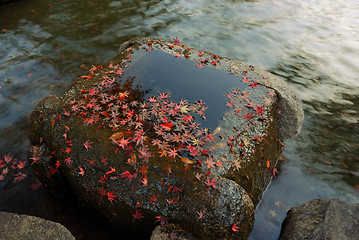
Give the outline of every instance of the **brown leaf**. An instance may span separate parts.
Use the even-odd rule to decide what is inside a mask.
[[[221,127],[219,126],[214,130],[213,135],[215,135],[221,131]]]
[[[180,158],[183,163],[188,164],[192,164],[195,162],[186,157],[182,157],[182,155]]]
[[[117,132],[113,134],[109,139],[114,140],[118,140],[124,136],[125,134],[122,132]]]
[[[228,144],[225,142],[219,142],[215,144],[211,147],[216,148],[223,148]]]
[[[241,167],[239,159],[238,159],[236,160],[235,160],[234,164],[237,170],[238,172]]]
[[[110,114],[107,112],[102,112],[100,113],[106,117],[110,117]]]
[[[55,123],[56,119],[53,119],[51,122],[51,128],[53,128]]]

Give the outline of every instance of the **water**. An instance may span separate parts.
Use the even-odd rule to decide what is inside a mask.
[[[137,36],[146,36],[170,40],[176,36],[184,43],[192,47],[236,59],[267,70],[284,79],[295,89],[303,103],[305,118],[302,131],[296,138],[285,141],[286,147],[278,166],[280,174],[270,184],[256,213],[256,223],[250,239],[277,239],[287,210],[318,197],[338,198],[348,202],[359,202],[359,67],[359,2],[354,0],[323,0],[319,1],[303,0],[290,0],[240,1],[232,0],[162,1],[158,0],[138,1],[96,1],[86,0],[75,1],[25,0],[15,4],[0,7],[0,160],[7,153],[23,161],[29,144],[26,135],[27,119],[37,102],[49,94],[59,95],[70,86],[72,81],[78,77],[86,74],[91,65],[99,65],[115,56],[122,41]],[[97,236],[112,236],[106,226],[98,226],[97,230],[87,218],[82,216],[69,204],[63,204],[55,201],[38,186],[33,175],[29,173],[24,181],[16,184],[8,179],[0,181],[0,210],[31,214],[62,222],[80,239],[100,231]],[[42,209],[45,203],[48,209],[45,213]]]

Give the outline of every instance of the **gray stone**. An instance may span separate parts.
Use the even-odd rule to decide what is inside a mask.
[[[359,239],[359,204],[349,204],[336,199],[315,199],[304,204],[298,207],[294,207],[290,209],[287,216],[282,225],[281,234],[279,238],[281,240],[297,240],[301,239],[320,240],[350,240]]]
[[[190,234],[181,228],[181,226],[172,224],[168,224],[164,226],[159,225],[155,228],[151,236],[150,240],[195,240],[195,238]]]
[[[22,215],[11,213],[4,212],[0,212],[0,238],[3,239],[21,240],[25,239],[30,240],[50,239],[55,240],[75,240],[75,237],[61,224],[40,218],[26,215]]]
[[[278,118],[279,138],[284,139],[294,138],[300,132],[304,118],[304,113],[301,102],[298,97],[294,90],[290,87],[288,83],[281,79],[266,71],[256,69],[256,71],[263,77],[256,80],[260,83],[275,90],[279,97],[279,106],[278,106],[280,113]]]
[[[278,131],[288,126],[278,127],[279,119],[288,115],[278,114],[284,98],[271,88],[259,83],[263,77],[253,67],[208,53],[192,49],[183,44],[146,38],[139,38],[123,44],[119,55],[104,65],[92,68],[88,76],[81,77],[60,97],[50,96],[40,102],[32,113],[29,136],[32,147],[29,152],[29,160],[42,183],[56,193],[58,182],[67,182],[79,198],[88,200],[89,205],[105,216],[120,233],[129,237],[148,238],[159,221],[178,224],[199,239],[247,239],[253,227],[255,209],[271,179],[278,158],[283,150],[279,139],[284,135]],[[60,175],[65,181],[59,180]]]

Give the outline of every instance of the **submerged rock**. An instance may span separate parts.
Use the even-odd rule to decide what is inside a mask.
[[[91,68],[89,75],[80,77],[67,92],[59,98],[52,96],[46,98],[39,103],[31,115],[30,141],[33,146],[29,154],[29,159],[41,182],[55,192],[59,191],[58,182],[67,182],[79,198],[84,199],[108,219],[117,230],[126,236],[148,238],[156,225],[177,224],[198,239],[247,239],[253,227],[255,208],[275,171],[275,166],[282,149],[283,137],[293,137],[300,129],[300,109],[297,117],[289,111],[299,105],[293,91],[289,94],[281,93],[279,98],[275,90],[262,84],[263,77],[251,66],[192,49],[176,41],[170,42],[145,38],[141,38],[122,44],[120,55],[103,65]],[[287,134],[278,123],[293,125]],[[289,113],[288,121],[282,120]],[[281,112],[282,107],[288,110]]]
[[[334,240],[340,239],[341,240],[346,240],[359,239],[359,204],[349,204],[337,199],[315,199],[297,207],[290,209],[287,216],[282,225],[281,234],[279,238],[281,240],[293,240],[306,239],[319,240],[323,239]]]

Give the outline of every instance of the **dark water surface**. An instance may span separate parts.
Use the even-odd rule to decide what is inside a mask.
[[[241,60],[247,63],[267,70],[284,79],[295,89],[303,103],[305,118],[302,131],[295,139],[285,141],[286,147],[278,166],[279,174],[270,184],[256,213],[256,223],[250,239],[278,239],[280,227],[288,209],[319,197],[338,198],[348,202],[359,202],[359,20],[359,2],[354,0],[341,1],[333,0],[314,1],[308,0],[290,0],[238,1],[234,0],[114,1],[25,0],[15,4],[0,7],[0,160],[8,153],[23,162],[29,144],[26,135],[27,119],[35,105],[44,97],[50,94],[59,95],[69,87],[74,79],[86,74],[91,65],[99,65],[115,56],[121,43],[135,36],[146,36],[170,40],[176,36],[185,44],[198,49]],[[76,210],[73,203],[60,203],[48,195],[37,183],[33,174],[27,171],[28,177],[16,184],[9,178],[0,181],[0,210],[30,214],[61,222],[69,228],[78,239],[87,239],[91,235],[104,239],[113,237],[110,229],[90,221]]]

